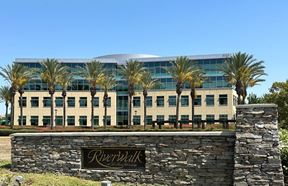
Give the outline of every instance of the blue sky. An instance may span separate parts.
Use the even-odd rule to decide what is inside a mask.
[[[215,1],[211,0],[122,0],[41,0],[1,0],[0,5],[0,60],[1,66],[12,63],[15,58],[24,57],[44,57],[91,58],[96,56],[117,53],[144,53],[164,56],[233,53],[239,51],[253,54],[255,58],[265,61],[267,75],[266,82],[249,90],[260,95],[266,92],[273,82],[286,80],[288,76],[286,62],[288,39],[288,0],[273,1],[269,0],[244,0],[240,1],[222,0]],[[4,113],[3,103],[0,108],[0,114]],[[0,85],[6,84],[1,80]]]

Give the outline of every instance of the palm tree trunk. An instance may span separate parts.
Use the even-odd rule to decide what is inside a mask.
[[[20,99],[20,124],[22,128],[23,126],[23,91],[22,93],[19,89]]]
[[[66,96],[63,96],[63,127],[66,127]]]
[[[147,108],[146,104],[147,96],[144,96],[144,131],[146,129],[147,121]]]
[[[129,94],[128,99],[128,128],[131,128],[131,124],[132,110],[132,95]]]
[[[13,129],[14,125],[14,103],[16,91],[14,88],[11,88],[11,106],[10,121],[11,119],[10,124],[10,128]]]
[[[238,96],[237,101],[239,106],[242,102],[241,101],[241,95],[239,94],[237,94]]]
[[[6,122],[5,121],[7,127],[8,123],[8,111],[9,103],[7,100],[5,103],[6,110],[5,114]]]
[[[94,95],[91,95],[91,129],[94,129]]]
[[[179,109],[180,97],[181,93],[179,94],[178,92],[177,96],[176,105],[176,119],[175,126],[173,126],[177,129],[178,128],[179,114]],[[182,121],[180,124],[180,128],[182,128]]]
[[[194,121],[195,109],[194,100],[193,96],[191,96],[191,100],[192,104],[191,102],[192,108],[191,107],[192,116],[191,114],[192,118],[191,116],[192,124],[192,128],[194,128]]]
[[[105,96],[104,101],[104,116],[105,114],[104,123],[104,127],[106,130],[107,126],[107,103],[108,97],[106,98]]]
[[[53,92],[50,93],[51,97],[51,112],[50,125],[51,131],[53,129],[54,125],[54,96],[53,98],[54,94]]]

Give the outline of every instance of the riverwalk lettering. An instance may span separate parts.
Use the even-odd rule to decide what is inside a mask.
[[[82,151],[82,167],[85,168],[107,169],[144,169],[145,167],[145,151],[144,149],[130,148],[83,148]]]

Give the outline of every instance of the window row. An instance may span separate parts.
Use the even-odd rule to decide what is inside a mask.
[[[31,107],[39,107],[39,97],[31,97],[30,104],[31,102]],[[75,97],[68,97],[67,100],[67,106],[70,107],[75,107],[76,104]],[[43,107],[50,107],[51,105],[51,98],[49,97],[44,97],[42,101],[43,103]],[[87,97],[80,97],[79,100],[79,106],[82,107],[87,107]],[[61,97],[56,97],[55,100],[55,106],[58,107],[63,107],[63,98]],[[99,107],[99,97],[94,97],[94,99],[93,103],[94,107]],[[25,107],[27,106],[27,99],[28,98],[24,97],[22,99],[22,106]],[[111,97],[108,97],[107,104],[108,107],[111,107]],[[21,103],[20,104],[20,99],[19,102],[19,108]],[[103,101],[103,105],[104,107],[104,103]]]
[[[171,124],[176,121],[176,115],[169,115],[169,117],[167,118],[164,117],[164,115],[157,115],[156,117],[156,121],[159,122],[165,121],[166,118],[169,121],[171,121]],[[141,116],[139,115],[134,115],[133,118],[133,124],[136,125],[140,125],[141,121]],[[215,115],[209,114],[210,115],[206,115],[206,119],[208,124],[210,123],[214,123],[215,117]],[[181,115],[179,119],[181,122],[186,123],[184,122],[189,123],[189,115]],[[228,120],[228,115],[226,114],[220,114],[218,118],[223,121]],[[147,120],[147,124],[152,124],[153,118],[152,120],[152,115],[147,115],[146,120]],[[197,120],[202,120],[202,115],[195,115],[194,118],[197,122]]]
[[[224,106],[228,105],[228,98],[227,94],[220,94],[218,98],[219,105]],[[214,106],[215,104],[215,95],[206,95],[206,100],[205,98],[206,106]],[[180,104],[182,107],[186,107],[189,106],[189,101],[190,97],[185,95],[183,95],[180,100]],[[157,96],[156,99],[156,106],[159,107],[164,107],[165,105],[165,103],[164,96]],[[133,107],[140,107],[141,105],[141,100],[139,96],[135,96],[134,98],[133,96]],[[169,96],[168,99],[168,105],[171,106],[176,106],[176,96]],[[202,104],[202,97],[203,96],[199,95],[194,99],[194,105],[197,106],[201,106]],[[152,107],[153,105],[153,103],[152,96],[147,96],[146,102],[146,106],[148,107]]]
[[[30,124],[34,126],[38,126],[40,124],[40,120],[39,116],[31,116],[30,119]],[[87,118],[87,116],[79,116],[79,120],[78,121],[80,126],[87,126],[88,119],[90,122],[90,118]],[[75,116],[70,116],[68,115],[66,120],[66,124],[69,126],[74,126],[76,121]],[[51,116],[43,116],[42,118],[42,122],[43,126],[51,125],[50,124]],[[63,125],[63,116],[56,116],[55,119],[55,124],[58,125]],[[99,125],[99,116],[94,116],[94,125]],[[111,116],[107,116],[107,125],[111,125]],[[25,116],[23,116],[23,125],[26,125],[27,123],[27,117]],[[18,122],[18,124],[21,125],[21,120],[19,115]],[[104,115],[102,121],[104,125],[104,122],[105,117]]]

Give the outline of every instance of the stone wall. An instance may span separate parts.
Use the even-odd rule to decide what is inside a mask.
[[[11,136],[12,152],[12,166],[13,170],[26,172],[61,172],[70,175],[96,180],[106,180],[121,182],[140,183],[166,185],[233,185],[237,186],[254,185],[284,185],[284,181],[280,158],[278,129],[277,122],[277,105],[242,105],[237,107],[236,132],[136,132],[68,133],[45,133],[23,134],[14,134]],[[145,170],[109,170],[83,169],[81,163],[81,149],[87,147],[124,147],[145,149],[146,161]]]
[[[280,157],[279,144],[279,138],[277,122],[277,105],[242,105],[237,107],[237,125],[236,132],[234,176],[234,185],[284,185],[284,180]]]
[[[145,183],[165,185],[232,185],[233,180],[234,150],[235,136],[234,132],[135,132],[104,133],[53,133],[31,134],[16,134],[12,135],[12,162],[13,170],[27,172],[61,172],[71,175],[96,180],[106,180],[136,183]],[[146,160],[145,170],[140,171],[110,170],[101,170],[81,169],[81,147],[138,147],[145,148]]]

